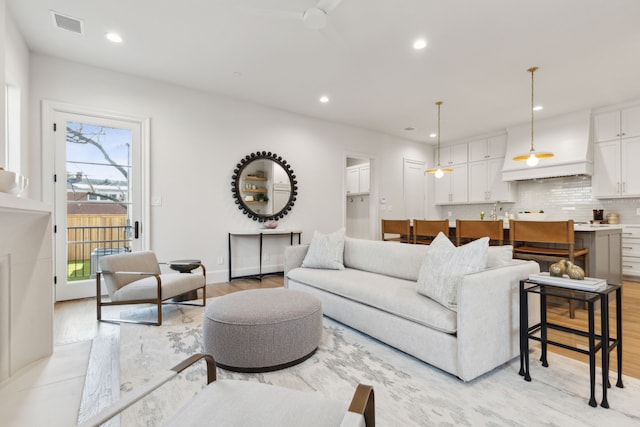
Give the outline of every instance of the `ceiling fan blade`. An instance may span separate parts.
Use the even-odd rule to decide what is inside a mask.
[[[302,14],[301,12],[270,9],[252,8],[242,8],[241,12],[245,14],[257,16],[263,16],[281,19],[302,19]]]
[[[321,9],[327,13],[328,14],[338,6],[342,1],[343,0],[319,0],[316,6],[317,8]]]

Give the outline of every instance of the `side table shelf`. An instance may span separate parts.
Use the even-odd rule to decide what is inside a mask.
[[[547,354],[547,345],[553,345],[584,354],[589,355],[590,393],[589,406],[597,407],[595,396],[596,368],[596,352],[601,351],[602,377],[602,384],[603,388],[601,406],[608,409],[607,389],[611,386],[609,380],[609,362],[611,350],[617,349],[617,387],[623,388],[622,377],[622,316],[621,285],[608,285],[604,288],[596,291],[591,291],[563,288],[547,284],[537,283],[531,280],[520,280],[520,369],[519,373],[527,381],[531,381],[529,369],[529,339],[541,342],[541,361],[543,367],[548,367]],[[588,331],[572,328],[548,322],[546,313],[547,309],[547,296],[558,296],[586,303],[588,312]],[[549,329],[555,330],[588,338],[589,346],[588,350],[569,345],[549,339],[547,333]],[[530,326],[528,316],[528,300],[530,294],[538,294],[540,298],[540,322]],[[616,310],[616,328],[615,337],[610,337],[609,324],[609,295],[615,292]],[[600,335],[595,333],[595,304],[600,301],[601,326]]]

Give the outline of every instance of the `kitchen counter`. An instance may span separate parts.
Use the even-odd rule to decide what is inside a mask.
[[[611,284],[622,284],[622,233],[623,225],[619,224],[586,224],[582,223],[574,225],[575,235],[575,248],[589,248],[589,276],[604,279]],[[450,232],[450,236],[455,236],[456,222],[449,220]],[[504,243],[509,245],[509,227],[507,223],[504,227],[505,231]],[[541,271],[548,271],[548,263],[541,263]]]

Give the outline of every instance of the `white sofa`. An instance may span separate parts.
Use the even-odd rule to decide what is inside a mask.
[[[490,247],[486,270],[465,275],[457,291],[457,312],[416,292],[416,285],[421,265],[429,246],[356,239],[346,237],[344,247],[344,270],[313,269],[301,267],[309,245],[287,247],[285,251],[285,287],[311,293],[321,299],[325,315],[384,342],[417,358],[452,374],[465,381],[470,381],[519,355],[519,281],[540,270],[536,262],[510,259],[510,246]],[[530,319],[539,318],[539,307],[534,301],[530,305]]]

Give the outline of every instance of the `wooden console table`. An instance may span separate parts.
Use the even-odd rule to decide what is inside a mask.
[[[264,275],[262,271],[263,245],[263,240],[265,236],[277,236],[290,235],[290,245],[293,245],[294,235],[298,235],[298,244],[301,244],[301,230],[271,229],[260,229],[258,230],[246,230],[231,232],[228,233],[228,269],[229,267],[228,277],[229,281],[242,278],[252,278],[261,280]],[[234,236],[253,236],[258,238],[259,244],[259,273],[257,274],[238,276],[233,276],[232,271],[232,241]],[[280,274],[284,272],[273,272],[267,274]]]

